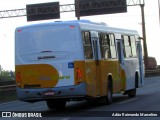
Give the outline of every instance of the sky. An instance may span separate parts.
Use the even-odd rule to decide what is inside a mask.
[[[5,70],[15,70],[15,61],[14,52],[15,48],[14,39],[15,37],[14,32],[16,27],[31,24],[35,24],[40,22],[44,22],[62,20],[60,21],[67,20],[76,20],[75,13],[73,12],[69,12],[65,13],[61,13],[61,18],[56,20],[37,21],[33,22],[27,22],[26,16],[23,17],[11,18],[0,19],[0,64],[4,71]],[[159,48],[160,42],[160,30],[159,15],[158,0],[145,0],[145,16],[146,34],[146,38],[148,50],[148,55],[151,56],[156,57],[157,62],[160,66],[160,46]],[[85,19],[90,20],[96,22],[103,22],[107,24],[109,25],[107,26],[122,28],[137,30],[139,33],[141,37],[142,35],[142,30],[141,21],[142,23],[141,16],[141,11],[140,6],[133,6],[131,7],[127,7],[127,13],[110,14],[104,15],[100,15],[84,17],[81,17],[81,19]],[[28,4],[45,3],[49,2],[58,1],[58,0],[4,0],[0,0],[0,11],[7,10],[26,8],[27,3]],[[60,3],[61,4],[71,4],[75,1],[73,0],[59,0]]]

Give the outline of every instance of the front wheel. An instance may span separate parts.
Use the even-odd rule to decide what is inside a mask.
[[[128,91],[128,96],[131,97],[135,97],[136,95],[136,88],[138,88],[138,82],[139,80],[138,73],[136,73],[135,78],[135,88]]]
[[[110,79],[108,82],[108,86],[106,100],[106,104],[108,104],[108,105],[112,103],[112,83]]]
[[[47,101],[46,101],[48,108],[54,110],[58,111],[62,111],[65,110],[66,102],[65,100],[49,100]]]

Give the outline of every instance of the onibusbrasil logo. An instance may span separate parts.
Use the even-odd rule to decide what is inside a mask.
[[[2,112],[2,117],[8,118],[11,117],[42,117],[42,114],[39,112]]]

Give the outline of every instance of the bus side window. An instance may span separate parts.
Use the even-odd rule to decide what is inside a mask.
[[[121,65],[122,62],[122,56],[121,51],[122,53],[121,48],[121,43],[119,42],[117,43],[117,47],[118,51],[117,49],[118,54],[118,58]]]
[[[123,37],[123,42],[125,54],[125,56],[123,57],[128,58],[132,57],[131,46],[129,36],[125,35]]]
[[[107,34],[103,33],[99,33],[100,49],[101,51],[101,58],[108,59],[106,58],[111,58],[110,50],[109,45],[109,40],[107,36]]]
[[[93,59],[93,53],[92,49],[91,40],[90,32],[82,32],[83,42],[84,51],[84,55],[85,59]]]
[[[132,55],[133,57],[137,57],[136,48],[136,40],[135,36],[131,35],[133,36],[130,36],[131,46],[132,51]]]
[[[114,34],[108,34],[108,38],[110,42],[110,48],[111,54],[111,58],[117,58],[117,56],[115,44],[115,39]]]

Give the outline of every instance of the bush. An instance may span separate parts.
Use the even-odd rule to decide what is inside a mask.
[[[10,71],[1,71],[0,78],[0,85],[7,84],[11,84],[15,83],[15,81],[14,72]]]

